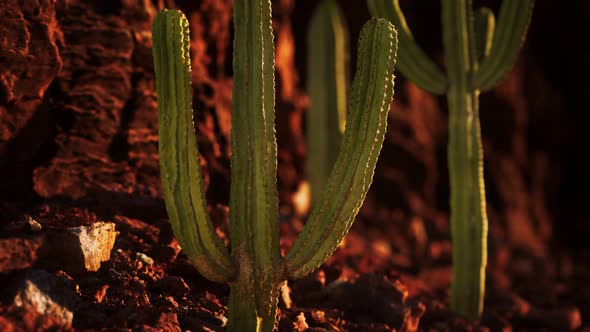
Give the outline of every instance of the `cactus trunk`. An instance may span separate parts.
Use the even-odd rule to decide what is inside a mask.
[[[276,186],[277,155],[274,124],[274,46],[271,22],[271,7],[270,0],[235,0],[234,5],[234,55],[233,60],[234,72],[232,122],[231,189],[230,196],[230,218],[232,255],[238,267],[238,275],[234,285],[232,285],[230,298],[235,300],[230,307],[230,315],[235,318],[241,317],[241,323],[231,323],[229,331],[264,331],[261,327],[274,325],[274,317],[280,280],[278,280],[281,258],[279,243],[278,218],[278,198]]]
[[[450,203],[451,213],[451,235],[453,242],[453,277],[451,287],[451,306],[453,310],[475,320],[481,314],[483,307],[485,277],[487,234],[487,218],[485,208],[485,193],[483,175],[483,156],[480,131],[478,108],[479,91],[467,91],[451,85],[447,96],[449,108],[449,136],[448,153],[449,177],[452,190]]]
[[[453,282],[451,288],[451,309],[472,319],[477,319],[482,312],[484,294],[487,236],[487,218],[485,206],[485,193],[483,175],[483,157],[480,133],[478,103],[479,91],[468,86],[477,65],[473,19],[471,0],[444,0],[443,5],[443,41],[445,49],[445,58],[450,86],[447,95],[449,110],[449,134],[448,153],[449,175],[451,189],[451,234],[453,242]]]
[[[266,314],[261,314],[257,309],[252,283],[241,283],[237,282],[231,286],[228,304],[228,324],[226,330],[228,332],[241,332],[245,331],[268,332],[273,332],[276,319],[276,312],[277,308],[275,303]]]

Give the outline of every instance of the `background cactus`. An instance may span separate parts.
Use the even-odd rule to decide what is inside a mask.
[[[348,61],[348,32],[343,14],[335,0],[322,0],[316,8],[312,16],[307,36],[308,49],[307,60],[307,90],[311,103],[306,117],[307,129],[307,149],[308,153],[307,172],[311,187],[311,201],[313,206],[319,199],[319,194],[323,188],[337,157],[339,145],[345,128],[347,107],[347,93],[349,88]]]
[[[211,280],[230,283],[228,331],[271,331],[274,327],[279,286],[287,279],[304,276],[314,270],[332,253],[350,227],[370,186],[387,125],[387,114],[393,94],[393,74],[397,45],[396,31],[387,20],[372,19],[363,27],[359,41],[359,59],[350,102],[349,116],[340,151],[325,189],[308,222],[289,253],[283,258],[280,253],[278,233],[278,204],[276,184],[277,157],[274,124],[274,51],[270,1],[239,0],[234,2],[234,88],[233,92],[230,215],[231,254],[222,244],[207,216],[197,144],[193,133],[190,78],[189,35],[187,19],[180,12],[167,10],[158,14],[153,25],[153,50],[157,84],[162,185],[168,214],[177,239],[200,273]]]
[[[471,0],[442,0],[443,43],[445,52],[446,77],[426,56],[414,40],[397,0],[368,0],[369,9],[373,16],[386,18],[399,27],[399,60],[397,66],[402,73],[420,87],[430,92],[438,94],[446,93],[449,107],[449,133],[448,158],[451,193],[451,234],[453,242],[453,279],[451,287],[451,306],[454,311],[474,319],[480,317],[483,307],[487,245],[487,223],[485,193],[483,174],[483,155],[479,119],[479,93],[493,88],[513,65],[526,34],[535,0],[507,0],[502,3],[497,26],[491,9],[483,8],[474,13]]]

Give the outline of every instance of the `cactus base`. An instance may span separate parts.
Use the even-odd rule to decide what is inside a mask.
[[[270,314],[261,314],[257,309],[255,296],[252,287],[247,287],[237,282],[236,284],[231,286],[229,299],[228,312],[228,319],[227,332],[251,331],[264,332],[273,332],[276,321],[276,299],[269,299],[271,303],[275,303],[274,308],[271,307]]]

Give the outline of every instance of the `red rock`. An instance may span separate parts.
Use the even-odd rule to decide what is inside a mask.
[[[23,286],[18,290],[14,300],[14,305],[27,311],[49,318],[51,322],[55,323],[63,328],[67,328],[71,326],[73,319],[73,313],[80,300],[76,285],[70,280],[62,276],[57,276],[41,270],[35,270],[28,273]]]
[[[17,331],[17,328],[9,319],[2,316],[0,316],[0,331],[7,332],[13,332]]]
[[[48,236],[49,241],[47,250],[57,265],[62,269],[73,274],[90,271],[98,271],[102,262],[109,260],[111,251],[114,245],[117,234],[114,223],[96,222],[89,226],[70,227],[63,230],[53,230]]]
[[[8,272],[14,270],[24,269],[29,268],[36,263],[40,255],[40,249],[45,241],[45,237],[41,235],[38,236],[12,237],[0,239],[0,272]]]
[[[297,316],[295,321],[293,324],[293,330],[298,332],[302,332],[306,331],[309,327],[306,321],[304,313],[303,312],[298,315]]]
[[[156,325],[156,327],[160,329],[160,330],[174,332],[180,332],[181,330],[179,325],[178,318],[176,313],[165,313],[161,314]]]
[[[426,309],[425,304],[420,303],[410,308],[405,308],[404,315],[402,327],[401,326],[400,331],[405,332],[415,332],[419,331],[419,326],[420,320],[424,313]]]
[[[111,287],[108,285],[103,285],[98,289],[97,289],[95,293],[94,298],[97,303],[101,303],[103,300],[107,292],[107,290]]]

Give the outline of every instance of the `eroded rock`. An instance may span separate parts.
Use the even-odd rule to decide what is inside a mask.
[[[32,311],[42,316],[51,316],[51,320],[63,328],[67,328],[71,326],[74,314],[73,313],[80,300],[77,290],[78,286],[65,276],[57,276],[42,270],[32,270],[27,276],[22,287],[18,290],[14,300],[14,305],[27,311]]]
[[[12,237],[0,239],[0,272],[7,272],[15,270],[30,268],[38,259],[40,255],[40,250],[45,240],[45,236],[28,236],[24,237]]]
[[[97,222],[87,226],[70,227],[63,230],[50,232],[48,250],[49,254],[60,268],[71,273],[92,272],[97,271],[100,267],[101,263],[109,260],[111,251],[114,245],[117,234],[114,223],[101,222]]]
[[[16,327],[13,322],[11,322],[8,318],[1,316],[0,317],[0,331],[9,332],[17,331]]]

